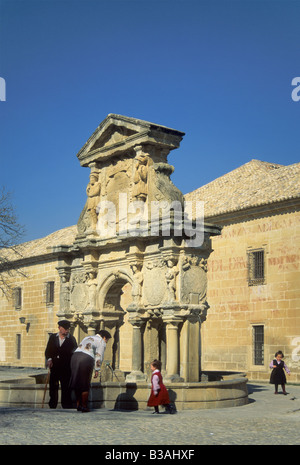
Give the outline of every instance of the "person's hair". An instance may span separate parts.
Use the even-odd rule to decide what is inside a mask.
[[[99,334],[102,338],[106,337],[104,338],[109,339],[111,338],[111,334],[107,331],[105,330],[101,330],[96,333]]]
[[[284,355],[282,351],[277,351],[275,354],[275,359],[278,355],[282,355],[282,358],[284,358]]]
[[[161,361],[160,361],[156,359],[152,361],[151,364],[154,367],[160,371],[161,371],[161,365],[162,365]]]

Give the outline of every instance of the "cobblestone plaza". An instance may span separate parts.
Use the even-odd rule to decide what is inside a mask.
[[[274,395],[272,386],[268,384],[256,384],[248,382],[249,404],[239,407],[205,410],[206,409],[180,411],[174,415],[161,414],[153,415],[151,410],[123,411],[104,409],[97,409],[85,414],[72,410],[56,409],[0,408],[0,445],[104,445],[103,453],[121,450],[132,451],[134,446],[146,445],[145,450],[158,450],[164,446],[170,446],[170,450],[181,449],[194,451],[196,455],[199,451],[196,446],[209,445],[288,445],[300,445],[299,427],[300,417],[300,385],[287,385],[288,395]]]

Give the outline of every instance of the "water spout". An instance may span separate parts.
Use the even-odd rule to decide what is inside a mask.
[[[116,374],[115,373],[109,362],[105,362],[106,368],[109,368],[112,374],[112,382],[113,380],[114,375],[116,379],[118,381],[119,381]]]

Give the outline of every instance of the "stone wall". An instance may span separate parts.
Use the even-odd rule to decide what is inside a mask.
[[[300,220],[300,211],[260,217],[223,226],[222,235],[212,239],[212,247],[214,251],[208,261],[208,300],[210,307],[207,320],[202,324],[202,368],[206,370],[220,369],[227,370],[245,370],[250,379],[268,380],[270,375],[269,364],[277,350],[283,350],[286,363],[292,373],[287,381],[300,382],[300,256],[299,252]],[[248,285],[248,270],[247,251],[261,248],[265,249],[265,284]],[[253,365],[253,329],[254,325],[262,325],[264,329],[264,365]]]
[[[43,367],[45,363],[44,353],[49,333],[57,331],[57,318],[56,314],[59,308],[59,277],[56,269],[57,263],[55,259],[49,258],[22,268],[27,277],[16,275],[13,285],[14,288],[21,288],[22,301],[20,308],[15,308],[15,302],[12,294],[8,299],[2,295],[0,299],[0,365],[15,366]],[[54,282],[54,303],[47,303],[47,282]],[[17,337],[20,337],[20,352],[18,357],[17,350]],[[25,318],[24,324],[20,322],[20,318]]]

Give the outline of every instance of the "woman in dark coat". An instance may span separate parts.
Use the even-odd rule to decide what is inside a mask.
[[[279,351],[275,353],[275,358],[270,364],[270,368],[273,368],[270,378],[270,383],[275,385],[275,394],[278,394],[278,385],[280,384],[282,387],[283,394],[286,395],[287,393],[285,390],[286,379],[285,372],[290,375],[290,372],[284,361],[282,360],[284,357],[282,351]]]

